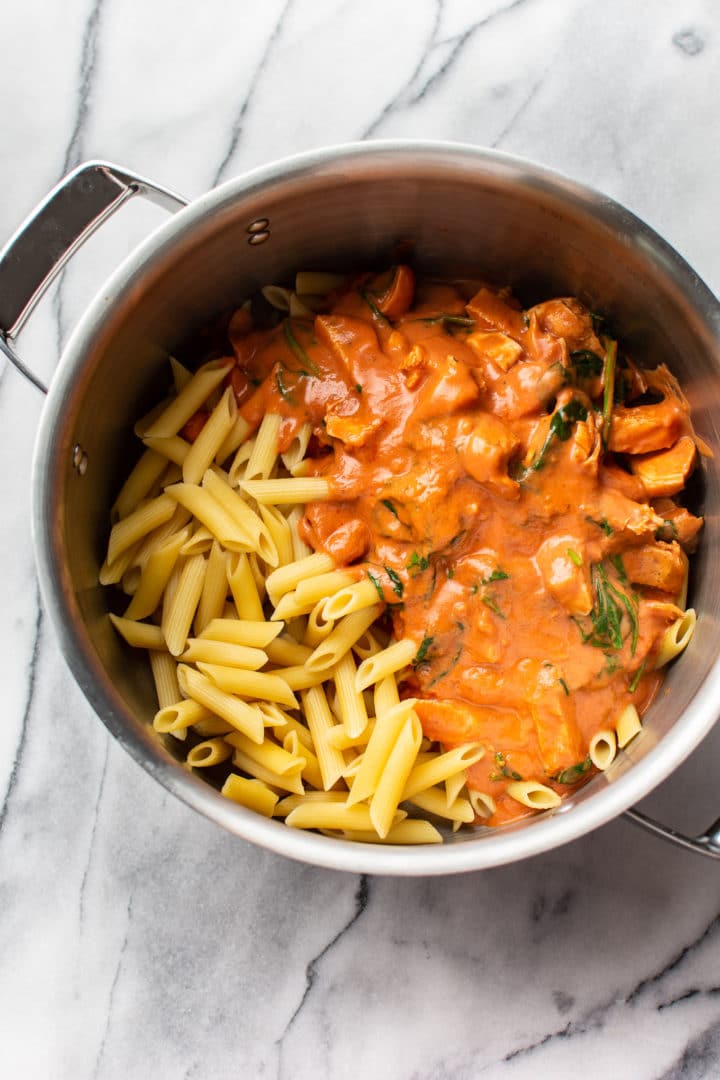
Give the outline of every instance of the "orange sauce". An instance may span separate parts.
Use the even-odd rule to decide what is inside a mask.
[[[680,613],[675,603],[700,523],[674,500],[692,467],[695,449],[685,400],[668,371],[643,372],[620,352],[608,397],[610,340],[598,334],[591,314],[575,299],[553,299],[524,311],[505,289],[416,282],[410,268],[400,266],[378,279],[365,274],[331,296],[314,319],[287,319],[271,330],[255,329],[245,312],[232,317],[229,335],[238,361],[232,379],[243,416],[256,427],[267,411],[282,414],[281,449],[287,448],[302,422],[313,424],[311,473],[329,479],[331,499],[307,505],[301,528],[309,545],[371,577],[387,604],[394,637],[409,637],[417,646],[416,660],[404,686],[420,700],[417,709],[426,736],[446,746],[478,740],[487,748],[483,759],[469,770],[468,785],[492,795],[498,808],[489,824],[498,824],[529,812],[504,792],[511,778],[536,779],[565,795],[592,773],[587,751],[592,734],[612,726],[622,707],[631,701],[642,714],[658,690],[662,676],[652,667],[663,633]],[[679,479],[669,481],[660,460],[684,438],[693,446],[677,467]]]

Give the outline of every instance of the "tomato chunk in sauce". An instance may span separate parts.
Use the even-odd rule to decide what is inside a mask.
[[[286,449],[304,422],[312,425],[309,474],[328,478],[330,499],[306,505],[300,531],[311,547],[372,577],[388,606],[384,617],[395,638],[411,638],[418,650],[403,687],[418,700],[417,711],[426,737],[446,747],[473,741],[483,744],[486,754],[468,772],[468,786],[491,795],[497,808],[489,823],[498,824],[529,812],[506,792],[512,779],[536,780],[565,795],[593,772],[588,753],[593,734],[614,727],[620,711],[631,702],[641,714],[656,695],[662,676],[653,666],[665,631],[680,615],[689,552],[703,523],[677,500],[694,463],[696,446],[686,400],[666,367],[644,372],[596,327],[593,315],[575,298],[550,299],[524,310],[505,288],[417,281],[410,267],[399,267],[376,279],[364,274],[331,295],[313,318],[286,318],[274,329],[256,329],[247,318],[232,336],[240,414],[254,428],[268,411],[282,415],[280,450]]]

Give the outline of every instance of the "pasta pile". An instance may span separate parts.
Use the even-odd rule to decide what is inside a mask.
[[[338,570],[329,555],[313,554],[297,534],[301,505],[327,496],[327,481],[300,475],[310,430],[304,430],[281,459],[276,453],[280,416],[267,414],[253,438],[237,410],[231,388],[220,389],[232,362],[210,361],[192,375],[172,360],[176,395],[135,427],[146,448],[115,501],[107,558],[99,576],[103,585],[118,584],[132,597],[123,616],[110,615],[114,627],[131,646],[148,650],[158,698],[154,730],[189,745],[185,763],[194,770],[230,765],[220,791],[225,796],[264,815],[285,818],[285,824],[363,841],[410,844],[441,842],[441,832],[427,820],[408,816],[408,807],[447,821],[454,830],[492,812],[492,798],[466,789],[465,770],[483,756],[483,747],[471,743],[442,752],[423,738],[413,699],[399,700],[398,680],[415,655],[418,646],[407,640],[390,643],[374,625],[382,610],[375,587],[355,570]],[[177,433],[200,406],[212,404],[211,416],[192,445]]]

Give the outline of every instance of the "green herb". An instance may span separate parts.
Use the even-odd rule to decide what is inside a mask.
[[[580,567],[584,564],[581,556],[574,550],[570,548],[567,549],[567,554],[576,567]]]
[[[667,542],[678,539],[678,532],[675,523],[669,519],[664,519],[663,524],[655,533],[655,539]]]
[[[604,447],[608,445],[611,426],[614,391],[615,373],[617,358],[617,342],[606,337],[605,342],[606,349],[604,367],[604,376],[602,440]]]
[[[475,325],[475,320],[469,317],[446,313],[439,313],[439,315],[410,320],[416,322],[421,322],[427,325],[444,324],[451,326],[455,326],[471,330]]]
[[[426,591],[424,595],[424,600],[429,600],[435,588],[437,576],[437,563],[435,560],[432,564],[432,577],[429,586]]]
[[[402,581],[396,571],[387,566],[383,566],[393,586],[393,590],[397,596],[402,596],[404,589]]]
[[[628,687],[629,693],[634,693],[636,690],[644,671],[647,661],[647,657],[645,657],[633,677]]]
[[[447,676],[451,672],[458,662],[463,650],[463,644],[461,643],[447,668],[432,679],[429,684],[429,688],[433,686],[439,681]],[[465,628],[463,622],[457,622],[456,624],[460,632],[464,634]]]
[[[379,579],[369,570],[366,571],[369,580],[372,582],[381,601],[384,603],[385,601],[384,593],[382,585]]]
[[[406,565],[406,569],[410,570],[413,569],[417,569],[421,572],[427,570],[430,564],[428,558],[424,556],[419,556],[418,552],[414,551],[409,561]]]
[[[614,566],[622,583],[627,583],[628,581],[627,575],[624,566],[621,554],[617,554],[610,557],[610,560]]]
[[[589,516],[586,516],[585,520],[595,525],[603,531],[608,536],[612,534],[614,530],[607,520],[604,516],[599,520],[597,520]]]
[[[278,391],[283,399],[290,404],[295,405],[295,399],[284,383],[281,370],[276,370],[276,382]]]
[[[552,416],[547,436],[539,453],[528,469],[535,471],[540,469],[545,465],[547,456],[554,440],[566,441],[570,438],[574,422],[587,420],[587,408],[579,401],[573,398],[564,406],[555,411]]]
[[[299,373],[307,377],[308,375],[320,376],[320,370],[297,340],[290,325],[290,320],[286,319],[283,325],[283,330],[286,341],[295,356],[302,366]]]
[[[509,579],[509,575],[500,568],[495,568],[487,578],[481,579],[481,584],[486,585],[496,581],[506,580]]]
[[[594,604],[589,616],[592,629],[586,632],[580,621],[575,618],[584,642],[598,648],[620,650],[623,644],[622,625],[623,614],[627,613],[630,622],[632,635],[631,650],[633,656],[637,646],[639,633],[637,613],[634,600],[610,581],[602,562],[591,565],[591,580],[594,596]]]
[[[381,321],[384,325],[390,325],[389,321],[386,317],[380,310],[375,303],[367,290],[363,289],[359,291],[361,296],[370,309],[374,317]]]
[[[522,781],[522,776],[507,765],[506,758],[503,752],[497,752],[495,755],[495,761],[499,769],[499,773],[493,773],[490,777],[491,780],[499,780],[503,778],[518,781]]]
[[[522,318],[525,329],[528,329],[530,326],[530,319],[526,312],[523,312]]]
[[[563,677],[558,677],[558,681],[567,696],[570,696],[570,692],[567,684]]]
[[[394,505],[390,500],[386,499],[382,499],[381,502],[395,517],[399,519],[398,513]]]
[[[362,389],[363,391],[362,385],[358,383],[356,383],[355,387],[356,391],[358,394],[362,394]]]
[[[455,569],[451,567],[447,567],[447,575],[448,579],[452,579],[454,577],[455,573]]]
[[[588,349],[574,350],[570,354],[570,361],[578,377],[583,380],[587,380],[599,375],[603,372],[604,364],[603,358],[593,351]]]
[[[589,771],[592,766],[591,760],[589,757],[584,760],[563,770],[553,778],[556,783],[568,785],[576,783],[580,780],[583,775]]]
[[[450,541],[448,546],[453,547],[463,539],[466,534],[466,530],[463,529],[452,537]]]
[[[479,585],[474,583],[470,590],[472,595],[476,595],[479,590]]]
[[[487,594],[483,594],[481,598],[483,603],[500,618],[504,620],[506,617],[495,600]]]
[[[418,667],[427,662],[429,651],[434,641],[434,636],[425,636],[422,641],[419,647],[415,657],[412,663],[413,668],[417,669]]]

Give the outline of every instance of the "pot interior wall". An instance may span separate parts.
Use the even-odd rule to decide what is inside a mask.
[[[110,505],[139,452],[132,425],[168,386],[167,356],[193,331],[264,284],[292,279],[295,269],[353,269],[384,265],[396,244],[410,242],[414,266],[432,274],[472,273],[512,285],[526,303],[557,295],[577,295],[606,317],[629,351],[642,363],[666,362],[679,377],[692,403],[697,430],[718,455],[718,358],[707,312],[693,308],[676,280],[676,266],[660,244],[654,249],[635,221],[598,200],[592,203],[534,174],[523,175],[515,165],[404,156],[402,175],[396,153],[296,170],[265,185],[227,186],[184,212],[125,265],[93,307],[70,344],[54,390],[53,453],[45,483],[49,545],[62,592],[78,623],[74,632],[85,663],[74,671],[115,734],[159,760],[162,754],[148,728],[155,706],[145,657],[123,647],[105,619],[111,597],[95,583],[107,542]],[[708,518],[701,551],[694,564],[692,599],[701,614],[695,642],[648,715],[645,733],[613,767],[570,801],[583,801],[646,754],[682,713],[714,662],[719,645],[720,565],[717,559],[719,491],[716,465],[703,466],[698,492]],[[268,218],[270,235],[265,244],[249,245],[248,227],[259,218]],[[83,477],[72,466],[72,449],[78,443],[88,456]]]

